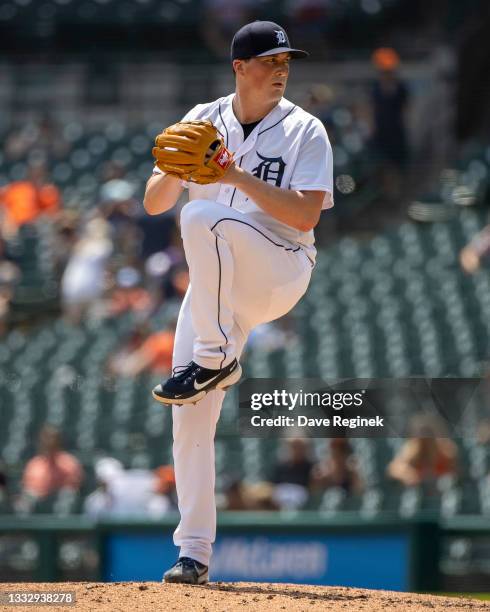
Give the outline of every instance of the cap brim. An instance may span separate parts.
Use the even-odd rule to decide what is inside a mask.
[[[288,52],[290,53],[292,57],[296,59],[305,58],[309,56],[309,53],[305,51],[291,48],[287,47],[278,47],[273,49],[272,49],[257,55],[256,57],[261,57],[268,56],[281,53]]]

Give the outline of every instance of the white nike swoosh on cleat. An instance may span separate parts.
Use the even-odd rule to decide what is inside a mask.
[[[219,377],[220,374],[217,375],[201,384],[194,380],[194,386],[195,390],[201,390],[210,383],[214,380]]]

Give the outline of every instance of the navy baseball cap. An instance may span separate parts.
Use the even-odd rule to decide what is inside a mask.
[[[310,53],[297,49],[291,48],[288,37],[284,29],[276,23],[268,21],[254,21],[244,26],[236,32],[231,45],[231,60],[240,59],[249,59],[253,57],[259,57],[271,55],[284,52],[289,52],[293,58],[306,58]]]

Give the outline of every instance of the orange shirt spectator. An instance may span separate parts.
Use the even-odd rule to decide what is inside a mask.
[[[137,337],[132,339],[109,360],[109,370],[113,375],[134,377],[145,371],[149,371],[156,374],[163,375],[168,375],[171,371],[174,340],[174,331],[164,330],[150,334],[145,340],[141,340]]]
[[[0,201],[5,209],[7,222],[13,226],[18,227],[24,224],[34,222],[42,213],[53,214],[59,210],[60,204],[60,195],[58,189],[53,185],[47,184],[38,186],[29,181],[19,181],[7,185],[0,193]]]
[[[149,310],[152,304],[151,296],[147,290],[141,287],[136,287],[132,288],[116,288],[111,295],[111,301],[109,309],[111,315],[116,316],[128,311],[139,312]]]
[[[161,373],[165,374],[171,371],[174,340],[174,333],[170,331],[166,330],[165,331],[157,332],[149,336],[144,342],[140,349],[140,353],[146,358],[150,370],[154,373]]]

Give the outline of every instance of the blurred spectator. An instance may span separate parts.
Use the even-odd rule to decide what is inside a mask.
[[[164,465],[157,468],[154,472],[156,478],[154,486],[154,494],[150,499],[148,505],[148,514],[154,518],[162,516],[166,513],[177,508],[175,474],[173,466],[169,465]]]
[[[126,169],[124,165],[119,162],[112,160],[110,160],[103,164],[101,172],[101,183],[105,184],[115,179],[124,179],[126,173]]]
[[[6,466],[0,461],[0,513],[7,513],[10,509],[10,504],[8,492]]]
[[[326,34],[326,27],[329,23],[329,10],[332,0],[287,0],[285,7],[289,20],[292,40],[297,47],[301,48],[305,47],[316,57],[325,57],[327,52],[327,47],[325,38]]]
[[[119,178],[114,178],[106,182],[101,186],[99,199],[102,205],[105,209],[107,218],[114,216],[116,223],[118,217],[126,217],[130,205],[133,201],[135,189],[132,183],[123,177]]]
[[[490,225],[487,225],[471,240],[469,244],[464,247],[460,253],[460,263],[465,272],[472,274],[476,272],[480,267],[481,263],[487,259],[490,253]]]
[[[135,186],[125,178],[117,178],[104,183],[100,190],[100,200],[98,208],[109,224],[115,252],[119,255],[125,255],[128,259],[140,252],[143,238],[142,233],[137,223],[137,218],[141,208],[135,197]]]
[[[328,132],[331,142],[334,134],[334,124],[332,114],[335,95],[334,91],[331,86],[323,83],[314,83],[307,92],[307,97],[303,106],[306,110],[321,120]]]
[[[106,272],[108,261],[113,249],[108,223],[100,217],[94,217],[86,225],[81,236],[74,246],[73,250],[66,267],[61,282],[61,290],[64,313],[68,320],[75,324],[79,322],[91,304],[101,298],[105,290]]]
[[[94,518],[98,518],[110,516],[127,516],[131,515],[159,517],[175,507],[174,502],[175,478],[172,466],[162,466],[155,471],[140,469],[125,470],[121,462],[113,458],[106,457],[97,461],[95,469],[98,485],[97,489],[87,497],[84,506],[85,513]]]
[[[124,364],[128,356],[139,350],[145,340],[151,334],[151,329],[147,321],[142,321],[134,326],[127,337],[115,351],[109,355],[109,359],[107,365],[108,370],[111,375],[120,375],[124,368]]]
[[[186,263],[181,263],[172,268],[169,273],[164,284],[164,294],[166,299],[177,298],[182,301],[189,285],[189,271]]]
[[[155,253],[168,251],[168,255],[174,260],[172,263],[176,263],[182,261],[183,257],[183,251],[180,233],[177,229],[175,219],[175,211],[171,210],[166,213],[158,215],[148,215],[143,211],[137,215],[136,220],[142,235],[141,242],[141,257],[146,260]],[[178,260],[175,260],[173,253],[175,245],[178,250]]]
[[[310,480],[313,463],[310,457],[310,451],[309,440],[301,438],[291,438],[286,441],[282,451],[286,456],[275,466],[272,478],[272,481],[275,485],[273,498],[278,505],[282,508],[294,509],[302,506],[307,502],[309,495]]]
[[[74,490],[78,490],[84,477],[82,468],[78,460],[71,454],[63,450],[60,432],[55,427],[47,425],[41,429],[39,436],[39,454],[27,462],[22,479],[23,492],[33,498],[43,498],[54,492],[66,488]]]
[[[133,312],[140,315],[149,314],[153,305],[151,294],[142,286],[142,275],[138,270],[130,266],[126,266],[118,270],[115,277],[116,286],[112,291],[109,298],[108,312],[109,316],[118,316],[126,312]]]
[[[267,511],[279,510],[280,508],[274,498],[275,489],[271,483],[265,482],[258,482],[256,483],[245,483],[242,485],[244,488],[243,495],[246,501],[247,507],[248,510]]]
[[[189,282],[189,275],[179,229],[175,223],[175,218],[165,215],[146,216],[151,219],[166,218],[164,226],[153,225],[145,223],[142,218],[137,218],[143,233],[143,249],[141,255],[144,259],[148,255],[145,261],[144,266],[147,287],[157,302],[166,301],[170,299],[182,300],[187,290]]]
[[[11,303],[13,296],[13,292],[11,288],[4,286],[0,286],[0,338],[6,334],[8,330],[8,324],[11,307]]]
[[[1,220],[0,227],[3,234],[7,237],[15,235],[20,225],[34,222],[40,215],[45,214],[53,216],[59,211],[61,200],[59,191],[49,180],[45,163],[40,163],[30,166],[25,180],[11,183],[0,189],[0,204]]]
[[[222,500],[219,504],[221,509],[231,511],[253,511],[278,510],[279,506],[274,500],[274,486],[270,483],[266,482],[248,483],[244,482],[238,477],[232,477],[225,486]]]
[[[39,120],[37,125],[38,135],[34,144],[36,152],[41,153],[59,160],[65,159],[70,149],[70,145],[64,137],[62,129],[62,124],[57,122],[52,115],[46,114]]]
[[[398,481],[406,487],[417,486],[424,484],[432,485],[445,476],[455,476],[457,472],[457,447],[453,441],[444,437],[445,433],[442,424],[431,415],[419,415],[413,419],[411,427],[411,434],[388,466],[387,473],[393,479]]]
[[[274,469],[272,481],[277,484],[284,483],[296,484],[308,488],[310,481],[310,474],[313,464],[310,458],[310,451],[309,440],[301,438],[291,438],[286,440],[282,451],[286,456],[278,462]]]
[[[6,139],[4,148],[7,161],[18,161],[28,159],[30,162],[44,158],[64,159],[69,151],[70,145],[63,136],[61,126],[49,115],[44,115],[40,120],[33,122],[27,122],[23,121],[22,126],[12,130]]]
[[[104,176],[99,189],[99,200],[101,207],[105,208],[106,216],[109,217],[114,209],[120,208],[119,214],[124,215],[124,211],[127,211],[130,204],[133,203],[135,196],[135,186],[132,181],[126,178],[126,169],[119,164],[109,162],[104,171]],[[119,207],[120,203],[124,206]]]
[[[73,249],[77,241],[77,229],[80,222],[79,213],[71,210],[60,211],[57,221],[55,231],[54,245],[53,252],[54,262],[57,278],[61,278],[70,258]]]
[[[231,2],[228,0],[205,0],[203,3],[203,17],[201,31],[201,35],[210,51],[217,57],[223,59],[228,59],[230,51],[230,43],[236,31],[245,24],[252,21],[257,18],[257,11],[260,4],[260,0],[235,0]]]
[[[348,495],[356,495],[361,493],[363,489],[363,483],[358,468],[349,440],[344,438],[337,438],[329,440],[329,455],[318,462],[314,467],[312,471],[312,488],[319,490],[325,490],[331,488],[340,488]]]
[[[457,61],[457,117],[456,126],[457,138],[461,142],[483,137],[487,140],[490,129],[490,89],[489,85],[490,63],[490,38],[489,34],[490,12],[490,4],[485,0],[475,0],[474,2],[461,4],[469,10],[460,16],[460,27],[456,37]]]
[[[122,473],[124,469],[123,465],[117,460],[113,458],[107,457],[97,461],[95,465],[95,472],[97,484],[97,488],[87,496],[84,502],[84,512],[91,517],[96,519],[111,513],[114,505],[114,498],[109,487],[110,483]]]
[[[223,495],[223,499],[219,504],[223,510],[236,511],[248,510],[248,501],[245,492],[245,488],[241,478],[237,477],[233,478],[230,478],[224,487]]]
[[[108,365],[109,373],[115,376],[123,376],[134,377],[145,371],[164,376],[168,375],[171,371],[174,340],[174,322],[166,329],[152,333],[146,323],[142,323],[135,328],[126,342],[115,353],[110,359]]]
[[[379,48],[372,54],[372,61],[378,71],[378,75],[372,87],[371,96],[373,111],[373,126],[372,143],[376,162],[379,163],[380,183],[386,199],[393,202],[403,195],[402,177],[408,158],[408,146],[406,128],[406,116],[409,99],[408,89],[397,73],[400,61],[398,54],[392,48]]]
[[[427,170],[433,170],[429,173],[435,181],[441,170],[449,165],[454,157],[458,155],[455,140],[456,101],[455,100],[455,65],[456,61],[455,50],[450,44],[441,43],[434,47],[426,61],[430,65],[432,74],[430,84],[424,96],[417,100],[417,115],[420,119],[417,123],[417,129],[412,131],[411,136],[412,146],[417,149],[417,158],[423,158],[427,160]],[[420,187],[419,177],[414,177]]]
[[[170,259],[172,266],[178,266],[186,263],[182,240],[181,236],[180,225],[175,224],[172,230],[170,240],[167,247],[165,249],[165,253]]]
[[[481,444],[483,446],[490,445],[490,419],[485,419],[478,424],[477,431],[477,438],[478,444]]]
[[[7,245],[0,235],[0,337],[6,333],[7,329],[11,303],[14,293],[15,284],[21,279],[21,273],[19,268],[10,258],[7,248]]]

